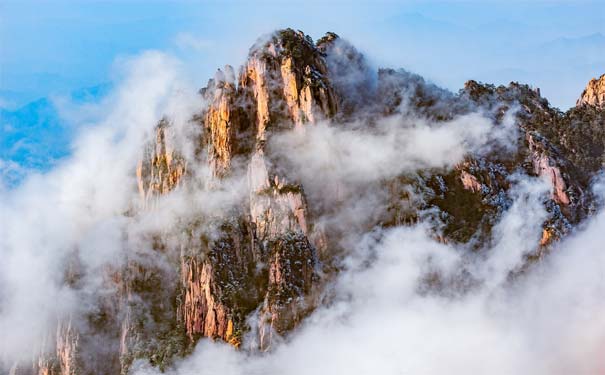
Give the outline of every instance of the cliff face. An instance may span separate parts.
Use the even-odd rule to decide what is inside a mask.
[[[136,173],[139,193],[143,202],[148,203],[150,199],[157,196],[168,192],[175,188],[180,181],[186,170],[186,165],[184,160],[175,152],[174,148],[170,143],[170,137],[167,137],[168,125],[168,121],[164,119],[156,126],[156,137],[155,142],[149,145],[145,151],[144,158],[137,164]]]
[[[374,74],[356,49],[330,32],[316,44],[306,34],[288,29],[276,33],[252,46],[248,59],[236,78],[235,70],[227,65],[199,92],[208,106],[195,118],[201,131],[194,160],[186,160],[172,144],[170,119],[162,120],[136,168],[136,179],[143,210],[149,209],[149,202],[192,184],[190,171],[197,165],[210,167],[209,186],[216,185],[235,174],[246,174],[246,193],[228,214],[184,221],[179,244],[169,241],[163,233],[154,234],[154,252],[174,268],[166,268],[133,256],[124,268],[108,270],[107,279],[113,286],[113,294],[103,297],[99,311],[86,317],[87,327],[74,326],[70,320],[59,322],[54,348],[32,367],[40,374],[105,373],[126,372],[134,359],[143,358],[164,369],[174,357],[187,355],[199,338],[208,337],[225,341],[239,347],[247,335],[252,349],[269,350],[276,337],[286,334],[320,303],[321,290],[338,266],[340,232],[319,226],[315,219],[330,208],[309,199],[295,172],[269,147],[272,137],[289,130],[300,132],[326,119],[334,126],[345,126],[351,118],[363,118],[370,126],[379,118],[403,114],[442,122],[479,109],[503,127],[507,111],[513,109],[517,140],[513,150],[492,150],[486,154],[470,155],[452,170],[422,170],[413,176],[403,175],[380,182],[388,193],[388,209],[369,223],[369,227],[407,225],[417,221],[420,213],[432,215],[442,224],[434,233],[441,241],[463,243],[479,250],[489,236],[492,227],[511,203],[510,176],[520,172],[533,176],[542,176],[551,184],[551,197],[544,203],[550,216],[543,224],[542,244],[528,258],[528,263],[545,255],[551,242],[558,240],[592,212],[594,204],[588,186],[601,167],[605,153],[603,142],[605,76],[590,82],[575,108],[564,114],[554,108],[535,89],[516,83],[500,87],[469,81],[457,95],[437,87],[408,72],[383,69]],[[104,331],[104,340],[113,343],[106,348],[106,358],[99,365],[86,354],[95,352],[92,337]],[[333,205],[354,204],[344,198]]]
[[[204,115],[203,125],[207,139],[208,159],[217,179],[229,175],[232,157],[238,156],[248,161],[247,168],[249,196],[243,204],[243,209],[224,221],[222,235],[205,249],[189,249],[187,256],[182,258],[182,280],[185,299],[179,310],[184,320],[188,336],[193,340],[200,336],[217,337],[239,346],[242,332],[247,330],[245,319],[254,309],[259,309],[260,348],[267,348],[270,344],[268,332],[276,331],[282,334],[308,307],[304,296],[311,289],[317,265],[317,255],[309,240],[309,222],[306,203],[302,188],[298,182],[290,179],[276,160],[271,160],[271,154],[266,145],[271,135],[283,130],[301,128],[322,118],[328,118],[336,112],[335,95],[326,77],[327,68],[320,52],[304,34],[288,30],[274,36],[264,44],[253,47],[248,62],[240,71],[239,84],[235,87],[233,69],[227,67],[201,92],[212,102]],[[258,263],[267,264],[264,269],[258,269]]]

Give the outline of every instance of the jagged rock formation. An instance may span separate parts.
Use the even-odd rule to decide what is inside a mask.
[[[529,175],[544,176],[552,186],[551,199],[546,204],[550,217],[544,224],[543,245],[568,233],[572,226],[588,216],[594,208],[589,190],[590,182],[599,168],[587,168],[578,162],[578,151],[584,142],[579,133],[593,126],[591,121],[573,124],[574,111],[580,111],[589,119],[603,124],[603,114],[590,109],[573,109],[564,114],[553,108],[541,97],[539,92],[526,85],[511,83],[508,87],[487,85],[470,81],[460,93],[460,97],[466,97],[492,112],[496,120],[508,109],[516,106],[516,120],[519,131],[518,148],[514,153],[495,153],[463,163],[448,175],[440,177],[445,183],[427,185],[434,186],[438,197],[432,202],[446,214],[446,235],[454,240],[465,242],[476,236],[483,237],[495,222],[500,212],[507,207],[508,176],[519,170]],[[474,194],[466,194],[468,212],[457,212],[459,205],[451,206],[454,196],[447,193],[452,189],[452,185],[456,185],[454,191],[460,196],[460,187]],[[596,150],[586,161],[591,164],[599,163],[604,152]],[[575,149],[564,147],[573,144]],[[460,179],[453,178],[452,174]]]
[[[48,375],[61,374],[74,375],[78,374],[78,361],[80,360],[77,352],[79,348],[79,334],[72,325],[71,319],[59,322],[57,326],[56,341],[53,346],[50,342],[46,344],[56,347],[56,351],[52,354],[44,354],[39,357],[35,366],[39,375]],[[22,369],[16,366],[10,371],[15,374],[28,373],[31,369]]]
[[[210,186],[242,172],[247,176],[247,193],[233,210],[216,217],[199,217],[182,223],[179,246],[165,239],[166,233],[155,233],[152,247],[167,268],[134,255],[121,270],[107,270],[108,283],[113,285],[114,294],[102,297],[98,311],[86,317],[88,328],[72,325],[71,320],[59,323],[54,350],[33,367],[38,374],[107,373],[126,372],[134,359],[143,358],[164,369],[173,357],[186,355],[201,337],[220,339],[239,347],[246,334],[255,336],[254,349],[268,350],[277,336],[286,334],[317,306],[321,289],[337,266],[339,231],[315,224],[315,218],[331,208],[351,203],[346,194],[330,208],[309,199],[295,173],[270,147],[272,136],[290,130],[305,132],[306,127],[327,119],[335,126],[345,126],[351,118],[363,119],[369,126],[384,116],[409,115],[441,122],[479,109],[502,125],[507,112],[513,110],[518,136],[515,150],[495,149],[486,154],[470,155],[451,171],[425,170],[379,182],[388,194],[385,212],[365,224],[369,227],[407,225],[418,221],[421,215],[432,215],[442,226],[435,228],[435,236],[443,241],[465,244],[479,251],[497,220],[510,204],[511,175],[518,173],[543,177],[551,183],[552,195],[545,204],[550,216],[544,224],[541,244],[529,261],[545,255],[549,244],[563,236],[594,210],[594,200],[589,191],[591,180],[601,170],[605,155],[604,76],[591,82],[576,106],[565,114],[550,106],[537,90],[517,83],[498,87],[471,81],[457,94],[441,89],[406,71],[383,69],[373,73],[358,50],[332,32],[315,43],[303,33],[288,29],[277,32],[251,48],[248,60],[237,77],[233,68],[226,66],[199,92],[209,105],[194,119],[201,130],[194,160],[185,160],[172,144],[169,118],[161,120],[136,170],[136,179],[144,211],[152,200],[170,194],[180,186],[188,186],[191,168],[206,166],[211,169]],[[100,365],[92,365],[90,346],[101,331],[109,345]]]
[[[577,106],[590,105],[601,108],[605,107],[605,73],[597,79],[594,78],[590,80],[585,89],[580,97],[577,102]]]
[[[169,192],[178,184],[186,169],[185,161],[179,155],[175,153],[174,147],[169,143],[170,137],[166,137],[169,125],[168,120],[162,119],[156,128],[156,139],[154,143],[149,145],[142,160],[137,165],[136,173],[139,192],[142,200],[146,203],[153,197]]]
[[[237,225],[222,223],[230,229],[206,250],[192,252],[191,256],[183,259],[182,270],[185,299],[181,308],[187,333],[192,340],[199,336],[218,337],[238,345],[245,327],[245,317],[261,305],[260,332],[278,331],[283,332],[289,321],[301,318],[300,314],[292,314],[293,307],[304,299],[305,292],[310,289],[317,260],[315,249],[308,239],[308,220],[304,195],[301,187],[282,173],[278,162],[270,159],[266,145],[271,132],[300,127],[331,116],[336,112],[335,95],[326,77],[327,68],[320,52],[303,33],[286,30],[263,44],[252,48],[248,62],[240,73],[239,85],[235,87],[232,70],[229,66],[202,90],[204,96],[212,100],[204,118],[204,127],[207,138],[209,161],[215,176],[220,177],[229,173],[231,161],[234,156],[241,156],[249,160],[247,168],[249,192],[248,209],[235,214],[240,218]],[[297,253],[306,277],[298,278],[299,270],[291,267],[290,259],[284,261],[283,251],[278,248],[289,249]],[[270,344],[263,332],[260,346],[266,349]],[[266,263],[268,269],[256,271],[258,262]],[[198,258],[205,251],[211,254],[204,261]],[[245,289],[249,294],[241,297],[239,289]],[[243,300],[236,304],[233,299]]]
[[[179,319],[183,320],[185,331],[191,342],[202,336],[225,339],[238,347],[241,342],[244,320],[249,313],[255,309],[262,297],[263,289],[257,285],[263,278],[264,272],[258,272],[254,266],[260,254],[254,243],[253,232],[250,223],[243,220],[232,219],[221,223],[220,238],[201,249],[194,247],[181,254],[181,277],[183,297],[178,308]]]

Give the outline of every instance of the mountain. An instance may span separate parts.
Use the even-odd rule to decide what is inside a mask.
[[[178,229],[148,233],[153,253],[138,253],[135,248],[122,267],[106,267],[101,277],[106,289],[93,296],[94,308],[79,310],[58,319],[55,334],[45,338],[42,354],[32,363],[7,364],[13,374],[104,374],[127,373],[135,360],[144,360],[164,370],[175,360],[189,355],[200,338],[212,338],[252,352],[273,350],[317,308],[331,302],[330,284],[346,266],[345,255],[352,239],[344,233],[429,223],[434,238],[443,243],[458,245],[471,256],[480,256],[490,241],[493,228],[513,203],[518,179],[540,177],[548,183],[551,192],[542,203],[547,213],[540,230],[541,240],[525,258],[524,267],[508,277],[514,279],[548,256],[553,244],[572,232],[594,212],[598,204],[590,188],[605,162],[605,112],[603,108],[603,77],[591,81],[575,107],[564,113],[550,106],[538,89],[514,82],[502,87],[470,81],[457,93],[446,91],[405,70],[381,69],[374,71],[354,46],[330,32],[316,42],[302,32],[286,29],[261,39],[250,49],[248,60],[237,72],[230,66],[220,69],[200,92],[201,111],[194,116],[197,131],[192,152],[179,148],[171,118],[164,118],[156,125],[155,136],[143,151],[131,181],[124,181],[138,191],[139,205],[125,209],[124,218],[134,222],[141,212],[154,215],[179,194],[194,198],[200,184],[217,193],[226,186],[242,186],[243,193],[211,214],[178,216]],[[468,136],[469,151],[450,168],[456,154],[446,154],[433,164],[385,158],[399,168],[363,170],[365,144],[379,140],[379,147],[410,147],[409,160],[420,159],[423,152],[431,154],[433,142],[450,142],[449,134],[428,140],[428,150],[407,143],[418,122],[437,132],[454,128]],[[426,293],[454,293],[452,285],[471,291],[477,281],[461,270],[460,274],[445,276],[430,272],[423,288]],[[85,273],[75,250],[65,274],[65,286],[77,290]],[[322,151],[329,155],[333,146],[343,152],[327,159],[330,174],[322,174],[321,168],[308,170]],[[326,149],[299,141],[309,135],[315,144],[328,140]],[[392,133],[389,123],[403,122],[403,133]],[[490,147],[472,147],[475,137]],[[355,209],[370,195],[372,204]],[[357,161],[351,169],[347,157]]]

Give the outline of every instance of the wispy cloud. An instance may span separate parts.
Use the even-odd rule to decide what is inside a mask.
[[[176,35],[175,40],[175,44],[181,49],[189,51],[193,50],[199,52],[209,52],[215,44],[213,41],[190,33],[185,32],[181,32]]]

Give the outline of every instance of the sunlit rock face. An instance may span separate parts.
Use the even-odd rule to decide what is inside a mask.
[[[170,137],[166,135],[170,131],[169,122],[164,119],[156,126],[156,134],[155,141],[149,144],[146,150],[143,158],[137,165],[136,173],[139,193],[143,202],[146,204],[154,197],[167,193],[176,187],[180,181],[186,170],[185,162],[174,149],[174,146],[170,144]]]
[[[73,328],[71,319],[59,322],[57,329],[55,343],[49,342],[45,344],[48,346],[55,346],[57,351],[49,353],[40,356],[37,362],[34,366],[34,370],[40,375],[47,375],[62,374],[75,375],[81,372],[81,359],[77,357],[78,344],[80,339],[80,334]],[[21,368],[16,366],[10,371],[14,374],[28,374],[33,369]]]
[[[589,105],[602,108],[605,107],[605,73],[598,78],[599,79],[594,78],[590,80],[585,89],[580,97],[577,102],[577,106]]]
[[[286,30],[274,35],[252,48],[247,62],[241,71],[236,88],[231,68],[227,68],[201,91],[211,102],[203,117],[209,164],[218,178],[229,175],[232,157],[239,156],[247,164],[246,173],[249,192],[243,204],[244,209],[228,221],[238,220],[237,228],[232,228],[206,249],[189,249],[189,256],[182,259],[184,302],[180,308],[187,332],[192,341],[201,336],[218,337],[239,346],[242,333],[247,330],[245,317],[259,308],[260,348],[267,348],[270,344],[268,332],[282,333],[311,308],[304,296],[311,288],[318,265],[315,249],[307,238],[309,223],[307,204],[299,182],[290,179],[266,147],[271,135],[286,130],[303,127],[322,119],[330,118],[336,111],[335,94],[326,76],[327,70],[323,55],[303,33]],[[276,244],[297,253],[297,263],[294,267],[284,250],[276,251]],[[260,270],[257,264],[265,264]],[[289,298],[279,297],[287,293]]]
[[[502,214],[511,205],[511,181],[515,174],[543,177],[551,187],[551,194],[544,201],[549,216],[542,226],[540,244],[528,258],[528,263],[542,258],[553,244],[594,211],[594,201],[588,186],[605,161],[603,94],[604,76],[590,83],[576,107],[564,114],[549,105],[536,89],[517,83],[498,87],[469,80],[456,95],[425,81],[422,77],[403,70],[372,69],[358,49],[330,32],[316,43],[300,31],[286,29],[260,39],[249,51],[248,59],[238,72],[229,66],[223,67],[200,91],[200,112],[193,118],[198,136],[192,140],[195,152],[188,154],[177,148],[170,119],[161,120],[133,172],[132,190],[138,191],[141,204],[126,214],[154,214],[155,202],[200,183],[215,188],[234,176],[244,177],[244,192],[235,206],[212,217],[194,214],[179,219],[179,228],[151,233],[152,257],[131,255],[121,268],[108,268],[104,276],[108,291],[96,300],[96,311],[60,322],[47,350],[32,367],[14,367],[13,374],[71,374],[126,373],[135,359],[144,359],[164,370],[175,358],[189,355],[197,341],[204,337],[224,341],[244,350],[270,350],[279,337],[286,335],[326,298],[321,291],[340,269],[342,230],[337,222],[320,223],[317,219],[340,208],[354,205],[356,195],[381,190],[381,210],[363,222],[363,229],[415,224],[422,217],[435,224],[435,238],[480,251]],[[325,186],[334,202],[311,197],[294,169],[271,148],[271,141],[284,132],[301,134],[324,120],[335,126],[372,126],[383,118],[425,119],[439,126],[450,120],[477,110],[504,128],[510,121],[514,130],[513,147],[469,155],[451,170],[429,169],[385,179],[352,192],[347,186]],[[103,336],[103,359],[93,359],[90,353],[98,352],[94,338]]]

